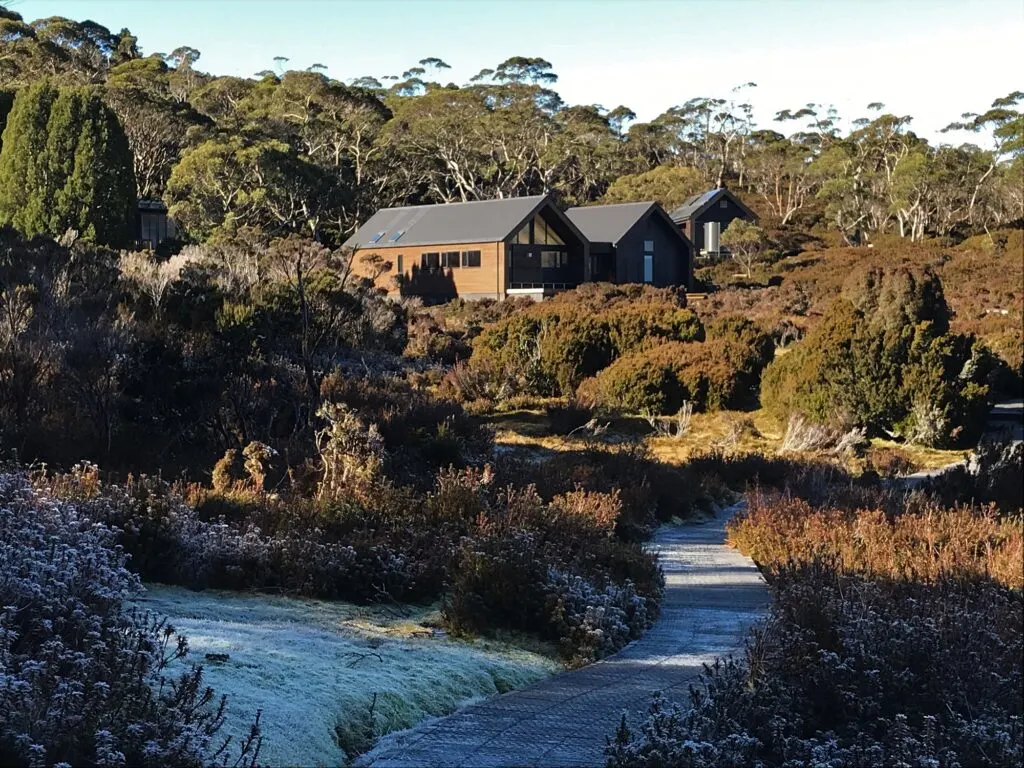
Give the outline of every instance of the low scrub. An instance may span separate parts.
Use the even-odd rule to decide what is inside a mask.
[[[747,510],[733,518],[728,527],[730,541],[764,567],[775,568],[791,563],[811,563],[825,558],[843,572],[861,574],[874,578],[934,582],[944,577],[990,578],[1009,588],[1024,588],[1024,523],[1020,517],[999,517],[994,510],[965,507],[946,509],[930,501],[921,501],[916,508],[894,515],[883,510],[814,508],[807,501],[787,495],[753,493]]]
[[[752,637],[743,660],[721,660],[708,669],[692,692],[686,709],[657,697],[643,720],[632,728],[625,717],[606,749],[609,767],[701,767],[821,765],[850,768],[868,765],[950,765],[993,766],[1019,765],[1024,757],[1022,674],[1024,603],[1021,593],[985,580],[942,579],[934,583],[867,580],[815,564],[777,570],[774,575],[772,619]]]
[[[127,554],[117,546],[117,532],[73,504],[55,499],[33,488],[22,474],[0,473],[0,660],[0,764],[17,766],[72,765],[204,766],[229,764],[228,744],[217,736],[224,719],[225,700],[203,684],[202,668],[194,666],[175,676],[166,667],[186,655],[188,643],[160,620],[127,610],[125,602],[142,592],[138,577],[126,569]],[[233,766],[253,765],[259,753],[258,716],[245,743],[231,746]]]
[[[215,491],[194,487],[174,487],[153,478],[137,478],[124,485],[102,484],[94,467],[82,467],[68,475],[37,475],[37,485],[88,510],[92,518],[119,530],[118,542],[131,557],[130,566],[146,580],[203,589],[264,590],[361,603],[447,601],[446,618],[452,630],[482,632],[503,626],[530,631],[559,644],[569,661],[583,662],[611,652],[643,630],[656,615],[662,582],[653,558],[617,532],[626,529],[623,498],[617,489],[589,490],[563,483],[558,492],[544,499],[531,487],[497,486],[491,469],[450,469],[439,472],[429,492],[390,483],[374,469],[380,457],[368,453],[347,434],[325,438],[332,469],[325,472],[317,498],[279,497],[240,483]],[[628,628],[624,636],[617,623],[603,624],[605,614]]]
[[[609,766],[829,765],[843,768],[867,765],[1017,765],[1024,757],[1024,702],[1022,698],[1024,646],[1024,519],[997,516],[994,511],[965,508],[945,509],[922,496],[912,497],[908,508],[896,516],[879,509],[817,508],[792,496],[754,493],[748,510],[729,526],[730,540],[760,564],[774,592],[770,618],[751,633],[743,660],[723,659],[706,670],[684,709],[657,696],[638,728],[624,719],[606,749]]]
[[[946,471],[926,482],[924,488],[930,493],[939,497],[947,504],[963,504],[968,503],[993,504],[1006,513],[1012,513],[1024,509],[1024,443],[1018,441],[996,442],[983,441],[974,451],[967,463]]]
[[[611,287],[604,293],[599,285],[561,294],[554,301],[540,303],[521,312],[509,316],[488,327],[475,339],[471,367],[513,382],[509,395],[519,393],[544,396],[570,396],[582,380],[594,375],[622,355],[669,341],[689,341],[703,338],[703,329],[695,314],[686,308],[684,295],[668,291],[638,291],[644,300],[630,301],[630,292]],[[464,399],[472,399],[472,393],[467,392]]]

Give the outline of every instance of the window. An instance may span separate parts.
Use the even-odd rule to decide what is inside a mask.
[[[538,215],[534,218],[532,222],[527,222],[516,235],[512,244],[564,245],[564,241],[547,224],[542,217]]]
[[[550,250],[546,251],[541,251],[541,268],[556,268],[568,266],[568,253],[564,251],[559,251]]]
[[[722,209],[726,209],[728,206],[728,201],[724,199],[720,201],[719,206]]]
[[[650,240],[644,240],[644,252],[653,254],[654,250],[654,241]]]
[[[396,258],[396,270],[399,275],[404,275],[403,260],[403,254],[398,254]]]
[[[442,268],[458,268],[460,265],[460,254],[457,250],[453,252],[444,252],[440,254],[440,264]]]
[[[434,252],[430,253],[421,253],[421,266],[424,271],[436,271],[439,267],[439,261],[440,257],[439,253]]]
[[[643,272],[643,283],[653,283],[653,254],[649,253],[644,253]]]
[[[463,251],[462,254],[462,267],[481,267],[481,253],[479,250]]]
[[[537,216],[534,225],[534,240],[536,244],[559,245],[565,244],[560,237],[554,232],[540,216]]]

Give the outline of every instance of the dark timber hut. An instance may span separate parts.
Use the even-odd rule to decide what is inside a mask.
[[[724,186],[694,196],[670,213],[671,218],[693,245],[696,256],[715,256],[720,252],[719,237],[732,221],[740,218],[754,223],[758,218],[756,214]]]

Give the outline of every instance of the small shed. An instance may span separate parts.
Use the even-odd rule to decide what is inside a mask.
[[[670,213],[670,217],[693,245],[696,256],[712,256],[720,253],[719,240],[720,235],[735,219],[743,219],[750,222],[757,222],[758,216],[727,188],[721,187],[693,196]]]

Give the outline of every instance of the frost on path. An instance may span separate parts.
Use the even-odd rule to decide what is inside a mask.
[[[668,698],[685,702],[689,686],[702,670],[702,665],[741,648],[748,628],[765,613],[769,593],[753,561],[725,545],[724,526],[731,509],[703,524],[659,528],[649,549],[657,551],[666,575],[666,588],[660,621],[640,639],[606,660],[573,672],[556,675],[521,690],[473,704],[448,717],[426,722],[407,731],[393,734],[357,761],[357,765],[390,768],[533,766],[604,766],[604,736],[612,734],[623,712],[646,711],[654,691],[665,691]]]
[[[346,755],[339,742],[352,744],[364,739],[368,747],[371,736],[409,727],[425,718],[450,713],[462,704],[523,686],[555,671],[557,664],[544,656],[483,643],[469,644],[434,638],[412,638],[408,629],[418,629],[415,623],[387,620],[380,612],[347,604],[211,591],[199,593],[176,587],[149,585],[140,607],[168,616],[172,625],[189,639],[189,660],[204,664],[205,682],[228,697],[228,715],[223,735],[244,736],[257,709],[262,709],[264,742],[260,757],[261,765],[344,765]]]

